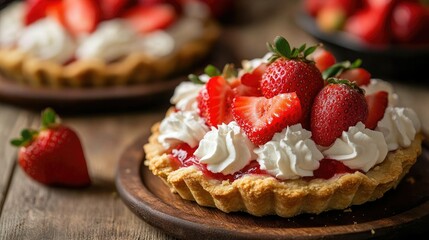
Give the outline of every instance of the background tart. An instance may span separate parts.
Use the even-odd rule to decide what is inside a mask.
[[[21,83],[37,87],[41,86],[46,87],[94,87],[131,84],[149,82],[159,80],[189,68],[207,55],[220,34],[220,27],[213,21],[207,21],[204,28],[204,32],[201,37],[185,43],[177,47],[170,55],[155,58],[142,52],[133,53],[115,62],[109,63],[99,60],[80,60],[64,65],[51,61],[41,60],[37,58],[23,53],[17,49],[0,49],[0,72],[8,78]]]
[[[10,80],[36,87],[95,87],[144,83],[166,79],[173,75],[181,73],[197,63],[209,53],[220,34],[220,27],[205,4],[197,2],[182,5],[162,3],[147,4],[121,1],[123,5],[113,8],[114,12],[106,11],[111,7],[108,2],[86,1],[60,1],[39,6],[39,1],[25,1],[13,3],[0,12],[0,73]],[[78,16],[73,16],[75,12],[80,12]]]

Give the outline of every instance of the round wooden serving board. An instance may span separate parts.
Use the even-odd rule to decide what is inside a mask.
[[[275,216],[256,217],[245,213],[224,213],[217,209],[202,207],[193,202],[181,199],[177,194],[171,193],[168,187],[157,177],[153,175],[143,163],[144,155],[142,147],[147,140],[149,136],[142,136],[126,149],[119,162],[116,179],[116,186],[121,197],[127,206],[144,221],[163,230],[170,235],[182,239],[296,239],[353,239],[417,237],[428,233],[429,217],[429,149],[425,147],[416,164],[395,190],[388,191],[384,197],[376,201],[357,206],[353,206],[348,209],[339,211],[330,211],[317,215],[305,214],[290,218],[283,218]]]

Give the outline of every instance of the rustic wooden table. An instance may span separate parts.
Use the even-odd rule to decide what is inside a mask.
[[[118,195],[114,183],[117,162],[126,147],[143,134],[148,133],[151,125],[162,118],[167,107],[168,99],[161,99],[166,103],[155,108],[126,111],[115,111],[98,113],[66,115],[62,117],[63,122],[76,130],[82,140],[93,184],[90,188],[78,189],[51,188],[38,184],[27,177],[16,163],[16,149],[9,144],[10,139],[19,135],[19,131],[25,127],[36,127],[39,123],[39,112],[21,108],[0,102],[0,239],[150,239],[171,239],[166,234],[141,220],[129,210]],[[226,25],[221,41],[224,46],[232,50],[237,59],[260,57],[266,52],[265,42],[270,41],[277,35],[284,35],[294,45],[304,42],[315,43],[313,39],[297,27],[292,15],[297,8],[297,1],[258,1],[254,0],[252,9],[242,8],[248,14],[243,14],[236,23]],[[420,82],[426,81],[426,85],[412,85],[402,82],[392,82],[404,105],[414,108],[420,117],[424,131],[429,132],[429,86],[427,77]]]

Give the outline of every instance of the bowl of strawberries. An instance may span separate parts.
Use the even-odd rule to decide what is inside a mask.
[[[416,82],[420,82],[419,78],[423,75],[423,70],[429,54],[429,1],[422,0],[306,0],[302,3],[304,11],[299,14],[298,23],[305,31],[321,42],[341,60],[360,58],[375,77],[397,80],[404,80]]]

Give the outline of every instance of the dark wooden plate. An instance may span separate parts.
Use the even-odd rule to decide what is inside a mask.
[[[167,102],[172,95],[174,89],[181,81],[186,80],[186,77],[177,77],[173,79],[146,84],[123,86],[119,86],[100,88],[61,89],[37,88],[17,84],[7,79],[0,75],[0,101],[11,104],[32,109],[42,109],[48,107],[52,107],[57,110],[72,112],[77,112],[112,109],[121,107],[127,109],[138,106],[149,106],[161,100]]]
[[[306,214],[291,218],[283,218],[275,216],[255,217],[245,213],[224,213],[216,209],[201,207],[194,202],[183,200],[176,194],[171,193],[168,188],[159,178],[154,176],[142,162],[145,156],[141,146],[147,141],[148,136],[142,136],[126,149],[119,162],[116,179],[117,190],[127,206],[143,220],[175,237],[185,239],[279,239],[283,238],[292,239],[353,239],[414,237],[414,239],[428,233],[429,217],[429,149],[424,146],[423,153],[408,174],[395,190],[390,191],[381,199],[358,206],[353,206],[345,211],[330,211],[317,215]]]

